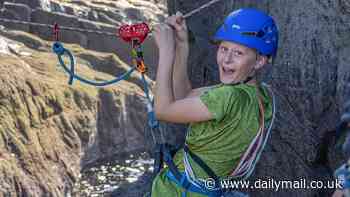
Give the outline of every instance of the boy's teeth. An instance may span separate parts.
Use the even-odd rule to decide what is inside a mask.
[[[235,71],[232,69],[225,69],[223,66],[223,71],[229,73],[233,73]]]

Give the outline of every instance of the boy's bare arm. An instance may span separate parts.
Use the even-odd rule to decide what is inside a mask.
[[[185,98],[190,92],[192,88],[188,75],[187,71],[188,63],[189,47],[187,43],[182,45],[177,45],[176,48],[175,60],[174,62],[172,79],[173,81],[173,89],[174,99],[177,100]]]

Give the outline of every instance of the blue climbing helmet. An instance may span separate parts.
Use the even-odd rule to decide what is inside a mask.
[[[234,11],[228,15],[223,24],[216,33],[214,37],[215,41],[229,41],[237,43],[257,50],[260,54],[275,57],[277,52],[278,44],[278,30],[276,25],[272,17],[261,11],[251,8],[245,8]]]

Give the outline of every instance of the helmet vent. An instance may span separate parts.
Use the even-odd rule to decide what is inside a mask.
[[[254,36],[260,38],[264,37],[265,34],[264,31],[260,31],[258,32],[241,32],[242,35],[249,36]]]

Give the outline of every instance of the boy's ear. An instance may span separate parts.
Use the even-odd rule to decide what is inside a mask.
[[[268,63],[268,57],[264,55],[258,55],[257,62],[257,63],[254,68],[257,70],[261,69],[264,65]]]

